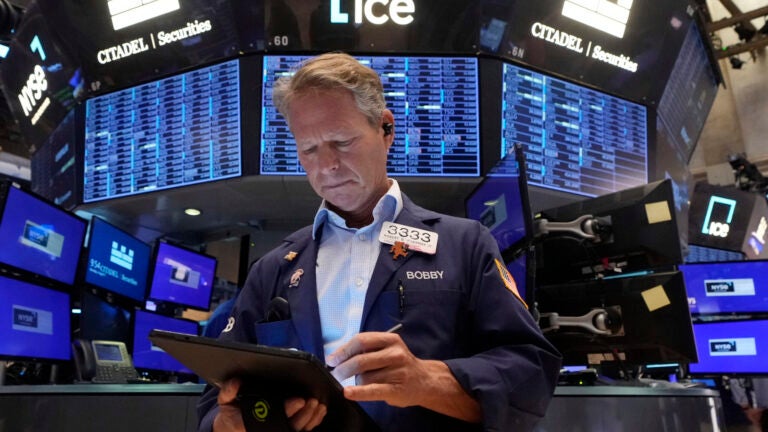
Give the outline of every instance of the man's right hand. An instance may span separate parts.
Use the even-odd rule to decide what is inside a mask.
[[[213,427],[214,432],[245,432],[245,427],[243,421],[239,403],[237,397],[241,383],[239,379],[234,378],[227,381],[222,385],[217,400],[219,407],[219,411],[214,420]],[[284,409],[291,427],[296,431],[310,431],[321,423],[327,412],[327,407],[316,399],[290,398],[285,401]]]

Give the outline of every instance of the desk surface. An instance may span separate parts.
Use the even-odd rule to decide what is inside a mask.
[[[0,386],[0,395],[5,394],[166,394],[193,395],[202,394],[205,384],[89,384]],[[715,390],[704,388],[660,388],[629,386],[560,386],[555,389],[555,396],[604,396],[619,397],[623,396],[642,397],[676,396],[681,397],[719,397],[719,393]]]

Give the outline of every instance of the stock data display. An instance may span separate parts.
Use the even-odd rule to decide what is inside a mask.
[[[647,116],[645,107],[571,83],[504,63],[502,98],[502,157],[512,152],[515,143],[523,144],[527,164],[528,184],[593,197],[647,183]]]
[[[357,57],[360,61],[378,72],[382,80],[387,106],[394,114],[396,136],[389,153],[387,169],[390,175],[416,176],[479,176],[480,170],[478,71],[476,58],[416,57]],[[260,173],[264,175],[303,175],[296,150],[295,142],[284,120],[272,103],[272,87],[276,79],[291,72],[292,67],[305,58],[300,56],[264,56],[261,153]]]
[[[86,123],[83,201],[90,202],[232,177],[241,176],[241,146],[239,98],[239,65],[234,60],[87,100],[86,108]]]

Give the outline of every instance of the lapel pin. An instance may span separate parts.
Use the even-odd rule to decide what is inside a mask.
[[[400,241],[396,241],[390,248],[390,252],[393,256],[393,260],[397,260],[400,257],[406,257],[408,253],[407,250],[407,246],[404,242]]]
[[[284,257],[285,260],[289,262],[293,261],[296,257],[297,257],[298,253],[294,251],[289,251]]]
[[[289,287],[297,287],[300,281],[301,277],[304,273],[303,269],[297,269],[292,275],[290,279],[290,282]]]

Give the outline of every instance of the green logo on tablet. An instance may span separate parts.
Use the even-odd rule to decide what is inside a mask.
[[[270,408],[268,403],[264,400],[258,400],[253,404],[252,414],[255,419],[263,423],[267,418],[269,414],[269,410]]]

